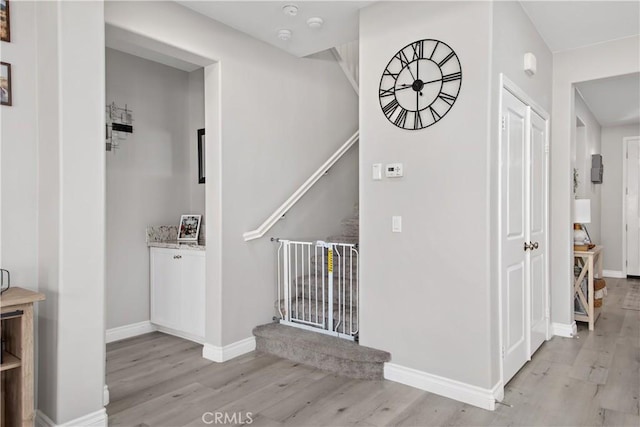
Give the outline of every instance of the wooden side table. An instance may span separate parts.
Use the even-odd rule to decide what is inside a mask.
[[[34,302],[44,300],[44,294],[20,288],[11,288],[0,296],[0,334],[5,342],[6,348],[3,352],[2,363],[0,367],[1,374],[0,395],[0,426],[34,426],[34,365],[33,308]]]
[[[587,314],[575,313],[574,316],[576,321],[588,322],[590,331],[594,330],[595,323],[601,311],[601,307],[594,307],[594,278],[601,278],[603,270],[602,246],[597,246],[589,250],[583,251],[574,251],[575,262],[581,267],[581,271],[574,283],[574,298],[578,298],[582,305],[586,310]],[[585,295],[580,284],[586,276],[588,285],[587,295]]]

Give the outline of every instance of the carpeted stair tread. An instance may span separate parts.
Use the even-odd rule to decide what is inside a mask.
[[[390,354],[387,352],[359,345],[354,342],[331,336],[275,323],[271,323],[254,328],[253,333],[255,337],[281,341],[286,341],[302,348],[311,349],[316,353],[324,354],[351,361],[370,363],[382,363],[390,361]]]

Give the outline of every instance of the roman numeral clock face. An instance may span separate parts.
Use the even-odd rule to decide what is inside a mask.
[[[446,44],[437,40],[426,39],[417,41],[408,45],[395,54],[386,67],[381,78],[379,92],[380,105],[384,114],[391,123],[400,128],[411,130],[423,129],[434,124],[444,117],[454,104],[460,91],[462,79],[462,72],[460,62],[454,51]]]

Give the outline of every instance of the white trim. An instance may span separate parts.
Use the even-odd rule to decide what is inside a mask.
[[[478,407],[494,411],[496,400],[502,399],[504,390],[503,384],[499,382],[491,389],[487,389],[414,369],[390,363],[384,363],[384,378],[388,380],[404,384]]]
[[[359,140],[359,131],[356,131],[335,153],[302,184],[291,196],[268,217],[257,229],[243,233],[243,237],[245,241],[253,240],[260,238],[280,220],[306,193],[317,181],[321,179],[330,168]]]
[[[103,405],[106,407],[110,402],[110,394],[109,392],[108,385],[104,385],[103,392]]]
[[[250,337],[222,347],[213,345],[208,343],[204,344],[202,353],[202,357],[208,360],[220,363],[225,362],[232,359],[255,350],[256,346],[255,336]]]
[[[201,344],[204,344],[204,337],[198,336],[174,329],[163,326],[162,325],[152,324],[155,330],[163,333],[181,338]]]
[[[607,270],[603,270],[603,277],[614,278],[626,278],[626,274],[623,273],[623,271]]]
[[[577,326],[575,320],[570,324],[565,324],[553,322],[551,325],[553,335],[558,336],[570,338],[576,337],[577,333]]]
[[[108,416],[105,408],[102,409],[62,424],[56,424],[45,414],[40,410],[36,410],[35,425],[38,427],[108,427]]]
[[[119,327],[113,328],[106,330],[106,343],[109,343],[133,337],[156,331],[156,327],[149,321],[140,322]]]
[[[512,81],[504,74],[502,72],[500,75],[500,89],[504,88],[529,107],[546,121],[550,121],[550,115],[539,105],[532,99]]]

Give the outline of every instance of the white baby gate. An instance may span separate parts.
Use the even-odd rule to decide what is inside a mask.
[[[278,253],[277,294],[277,310],[280,316],[280,323],[352,340],[357,339],[359,319],[359,293],[358,254],[357,245],[344,243],[331,243],[322,241],[308,242],[273,239],[279,243]]]

